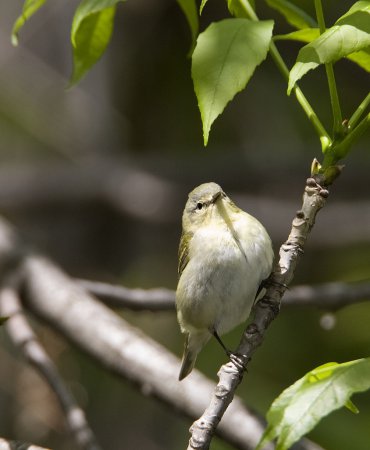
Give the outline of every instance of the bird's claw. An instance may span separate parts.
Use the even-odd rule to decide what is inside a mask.
[[[230,360],[235,366],[238,370],[239,371],[247,371],[247,369],[245,365],[246,363],[246,356],[234,352],[228,351],[228,356],[230,359]]]

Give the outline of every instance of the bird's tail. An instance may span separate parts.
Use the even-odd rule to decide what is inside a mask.
[[[198,354],[203,347],[208,341],[212,335],[207,331],[204,332],[187,333],[185,339],[184,351],[182,361],[182,363],[179,375],[179,379],[180,381],[186,377],[191,372],[193,368]]]

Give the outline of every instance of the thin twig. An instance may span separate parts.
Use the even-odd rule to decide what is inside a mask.
[[[5,327],[15,346],[21,349],[24,356],[33,367],[42,375],[56,395],[64,413],[67,424],[71,431],[76,442],[82,449],[89,450],[99,450],[100,448],[93,433],[88,424],[83,410],[78,406],[72,395],[65,385],[60,376],[55,365],[49,357],[34,333],[25,316],[13,281],[5,284],[0,291],[0,307],[1,313],[9,317]]]
[[[295,83],[292,89],[299,104],[312,124],[320,138],[321,142],[331,143],[331,138],[307,99],[299,87],[297,83]],[[289,70],[274,42],[272,40],[269,47],[270,54],[275,64],[282,75],[288,82],[289,80]],[[250,19],[256,21],[260,21],[254,9],[251,5],[248,0],[240,3],[241,6]]]
[[[339,309],[353,304],[370,300],[370,280],[353,283],[336,282],[328,283],[324,283],[312,286],[304,285],[295,286],[284,294],[284,299],[282,303],[282,307],[287,307],[314,306],[329,311],[335,311]]]
[[[270,283],[263,298],[256,305],[252,321],[245,330],[236,352],[241,358],[245,368],[251,359],[253,354],[262,343],[266,332],[270,324],[278,316],[282,296],[293,278],[294,272],[300,256],[303,252],[308,235],[315,221],[316,214],[324,206],[328,193],[327,189],[320,186],[313,178],[309,178],[306,183],[301,210],[297,212],[292,224],[292,228],[288,240],[280,247],[280,258],[270,278]],[[191,436],[187,450],[207,450],[218,425],[226,410],[233,400],[236,389],[242,380],[244,373],[243,367],[238,367],[231,361],[227,364],[222,366],[218,374],[219,380],[208,406],[203,414],[191,427]]]
[[[312,307],[317,307],[325,310],[332,311],[361,302],[370,301],[370,280],[353,283],[335,282],[312,285],[298,285],[293,287],[284,294],[283,307],[299,307],[303,306]],[[154,312],[165,311],[175,311],[175,291],[169,289],[163,288],[141,289],[137,288],[131,289],[124,286],[79,279],[77,283],[91,294],[103,301],[106,305],[116,308],[125,308],[137,311],[145,310]]]

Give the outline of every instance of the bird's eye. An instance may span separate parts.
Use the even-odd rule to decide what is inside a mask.
[[[199,202],[198,202],[196,206],[196,207],[197,210],[201,210],[203,207],[203,203]]]

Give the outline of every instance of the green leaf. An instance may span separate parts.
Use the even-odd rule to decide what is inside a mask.
[[[294,4],[287,0],[266,0],[266,3],[272,8],[276,10],[281,13],[289,24],[298,29],[313,27],[317,27],[317,24],[313,18],[303,10]]]
[[[252,8],[255,9],[255,2],[250,0],[227,0],[228,9],[231,15],[238,18],[247,18],[249,19],[250,17],[247,11],[248,11],[248,4],[247,6],[248,2]]]
[[[36,12],[41,8],[41,6],[48,0],[25,0],[22,11],[22,13],[17,19],[14,24],[12,31],[11,39],[14,46],[18,46],[18,35],[20,30],[28,19]]]
[[[103,54],[110,40],[112,33],[116,4],[122,0],[83,0],[78,7],[73,18],[71,33],[71,39],[73,50],[73,71],[70,82],[70,86],[78,82]]]
[[[355,404],[349,399],[344,405],[347,409],[349,409],[352,413],[357,414],[359,413],[359,410]]]
[[[199,30],[199,21],[197,7],[195,0],[177,0],[177,1],[183,12],[186,18],[190,28],[192,39],[192,43],[191,48],[189,53],[191,54],[195,46],[196,40]]]
[[[361,51],[353,53],[345,57],[355,63],[368,72],[370,72],[370,47],[367,48]]]
[[[370,13],[370,0],[362,0],[357,2],[342,16],[337,20],[336,24],[345,23],[349,23],[347,20],[349,19],[351,23],[354,20],[361,22],[368,28],[368,17],[366,14]]]
[[[202,0],[201,3],[199,12],[201,16],[204,7],[208,0]]]
[[[345,406],[355,412],[359,412],[350,400],[352,393],[362,392],[370,388],[370,357],[340,364],[334,363],[328,363],[313,370],[284,391],[273,403],[267,414],[268,426],[256,449],[262,449],[267,442],[277,438],[276,450],[285,450],[289,448],[304,435],[314,428],[320,420],[331,412]]]
[[[288,87],[288,95],[295,83],[310,70],[314,69],[321,64],[332,63],[353,53],[366,49],[370,46],[370,1],[362,1],[354,4],[350,10],[336,22],[334,26],[328,29],[320,36],[302,48],[298,54],[297,60],[290,73]]]
[[[311,42],[320,36],[319,28],[307,28],[305,29],[299,30],[286,34],[273,36],[275,41],[284,40],[292,40],[307,43]],[[368,72],[370,72],[370,46],[358,52],[352,53],[346,56],[345,58],[355,63],[362,68]]]
[[[0,316],[0,326],[4,324],[9,318],[9,317],[4,316]]]
[[[291,40],[295,41],[308,43],[312,41],[320,36],[320,32],[318,28],[306,28],[304,29],[298,30],[293,32],[281,35],[275,35],[273,39],[276,41],[281,40]]]
[[[207,145],[210,129],[214,121],[222,112],[229,101],[240,91],[245,88],[255,69],[266,57],[272,37],[273,21],[260,21],[256,22],[240,18],[232,18],[211,24],[204,32],[199,35],[192,59],[192,77],[202,119],[203,127],[204,144]]]

